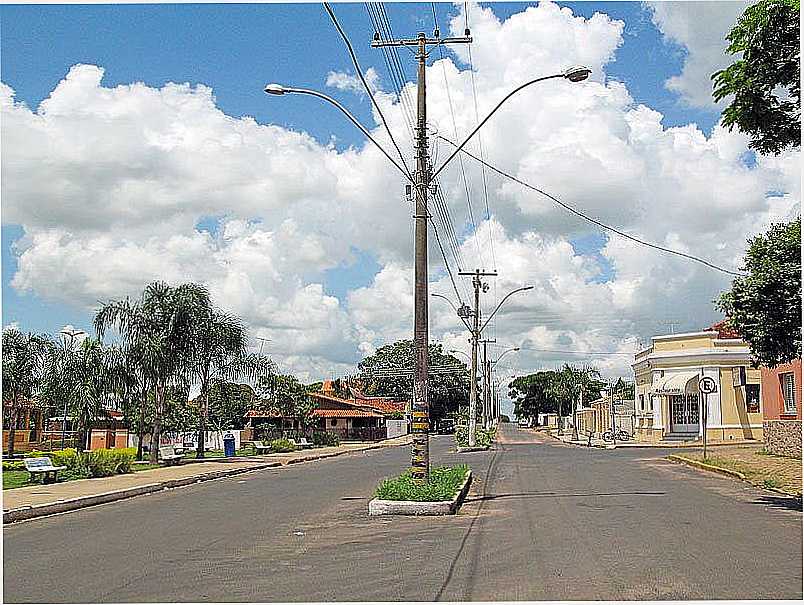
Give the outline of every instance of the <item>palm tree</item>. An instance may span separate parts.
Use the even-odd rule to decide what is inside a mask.
[[[55,345],[48,336],[32,333],[24,334],[15,328],[6,328],[2,334],[2,395],[4,404],[3,408],[5,412],[5,401],[9,402],[10,416],[5,422],[9,429],[8,444],[8,456],[12,457],[14,453],[14,444],[19,411],[25,399],[29,400],[37,395],[41,387],[43,377],[47,370]]]
[[[194,342],[197,318],[203,316],[211,307],[209,292],[205,286],[193,283],[184,284],[174,287],[158,281],[148,285],[137,301],[127,299],[105,303],[97,313],[94,322],[97,333],[101,339],[108,328],[116,328],[120,334],[124,346],[138,356],[145,381],[155,389],[155,401],[149,460],[153,463],[158,462],[158,451],[161,435],[161,421],[165,403],[166,388],[187,383],[187,377],[193,372],[194,352]]]
[[[61,402],[66,403],[77,426],[79,448],[89,448],[89,437],[93,423],[96,419],[105,417],[117,398],[118,375],[115,370],[116,363],[114,350],[103,346],[99,339],[87,337],[75,348],[65,348],[57,349],[44,377],[42,394],[43,398],[54,404]]]
[[[196,320],[196,327],[193,337],[193,350],[192,375],[200,384],[200,405],[199,414],[197,458],[203,458],[205,449],[205,436],[209,411],[209,393],[212,383],[242,378],[253,380],[261,376],[271,374],[273,370],[271,362],[261,355],[249,354],[247,350],[248,338],[246,329],[242,321],[238,317],[213,308],[202,309]]]

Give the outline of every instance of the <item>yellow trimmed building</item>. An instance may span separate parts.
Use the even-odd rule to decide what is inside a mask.
[[[760,369],[751,369],[749,348],[745,342],[727,329],[722,322],[700,332],[654,336],[651,346],[637,353],[632,365],[635,376],[635,439],[648,442],[701,440],[704,428],[704,402],[706,406],[707,442],[724,442],[763,438],[763,424]],[[705,395],[699,390],[702,377],[710,377],[715,383],[715,392]]]

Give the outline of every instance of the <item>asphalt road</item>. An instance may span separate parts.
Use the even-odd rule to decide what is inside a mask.
[[[4,527],[4,602],[255,601],[361,601],[645,599],[802,599],[802,514],[791,501],[732,480],[668,463],[659,451],[638,449],[611,451],[571,447],[540,439],[508,425],[494,451],[459,455],[451,452],[451,437],[435,437],[431,443],[435,462],[469,461],[477,478],[459,515],[436,518],[368,518],[367,499],[379,479],[406,467],[407,447],[384,449],[277,469],[271,469]]]

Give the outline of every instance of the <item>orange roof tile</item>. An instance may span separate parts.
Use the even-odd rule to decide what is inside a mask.
[[[314,409],[311,414],[313,417],[332,418],[332,417],[339,418],[364,417],[381,418],[384,416],[379,413],[366,410],[356,409]]]

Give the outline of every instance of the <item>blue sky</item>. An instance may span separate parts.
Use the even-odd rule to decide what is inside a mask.
[[[321,5],[315,4],[238,5],[0,6],[2,81],[16,91],[16,99],[36,108],[75,63],[91,63],[105,68],[105,86],[141,81],[156,88],[169,81],[207,84],[213,89],[219,107],[232,117],[253,116],[259,123],[274,123],[307,132],[323,143],[334,139],[338,148],[361,143],[361,136],[332,109],[311,99],[298,98],[291,102],[278,102],[263,95],[262,86],[270,81],[322,89],[329,71],[353,71],[348,55]],[[607,69],[609,78],[625,82],[634,99],[663,113],[665,127],[695,122],[708,133],[717,121],[717,113],[687,108],[663,86],[665,79],[681,71],[685,50],[665,41],[640,3],[624,2],[561,3],[584,17],[600,11],[625,22],[624,43]],[[2,225],[3,324],[18,322],[23,329],[55,332],[67,322],[89,330],[92,317],[83,310],[15,291],[10,284],[18,263],[12,246],[23,232],[19,225]],[[383,58],[369,47],[372,30],[363,4],[335,5],[336,13],[353,42],[363,68],[375,67],[384,80]],[[324,272],[325,289],[342,300],[348,290],[367,284],[380,266],[369,253],[355,249],[355,263]],[[388,14],[398,34],[433,28],[430,4],[387,4]],[[348,93],[332,92],[365,123],[370,123],[369,103]],[[594,254],[606,240],[601,236],[588,236],[571,242],[578,252]],[[526,3],[494,4],[495,13],[502,19],[525,8]],[[451,4],[436,4],[442,30],[446,29],[446,17],[455,10]],[[609,278],[612,267],[602,261],[600,280]]]

